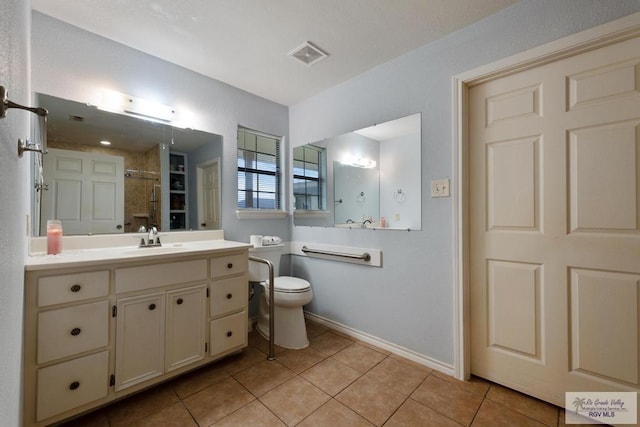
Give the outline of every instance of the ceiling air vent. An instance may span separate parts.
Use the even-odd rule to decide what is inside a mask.
[[[82,116],[70,114],[69,116],[69,120],[71,121],[78,122],[82,122],[86,119]]]
[[[305,64],[309,66],[314,64],[326,58],[328,54],[324,52],[314,45],[308,41],[306,42],[289,53],[289,55],[299,60]]]

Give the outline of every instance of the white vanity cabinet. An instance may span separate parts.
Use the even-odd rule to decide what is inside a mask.
[[[207,259],[192,260],[121,268],[115,269],[116,310],[114,314],[116,318],[116,349],[115,392],[119,391],[176,369],[204,359],[207,344],[206,331],[206,299],[208,283]]]
[[[32,332],[31,339],[25,339],[25,389],[34,382],[38,384],[36,400],[29,402],[37,420],[43,420],[74,408],[107,396],[109,383],[108,347],[109,343],[109,270],[100,269],[96,271],[36,277],[27,282],[25,313],[26,317],[26,330]],[[41,367],[37,370],[27,369],[27,365]]]
[[[210,262],[210,268],[212,280],[211,285],[210,312],[211,319],[210,328],[210,341],[211,345],[210,352],[211,356],[220,356],[234,351],[247,345],[248,315],[248,253],[243,253],[224,257],[212,258]]]
[[[230,249],[202,251],[177,257],[160,256],[92,262],[90,266],[75,264],[70,267],[48,266],[31,270],[27,266],[25,285],[24,378],[24,426],[42,426],[51,424],[102,405],[238,351],[247,346],[248,300],[248,245],[238,245]]]
[[[117,303],[116,338],[116,363],[115,392],[162,374],[204,359],[207,344],[206,335],[206,295],[207,285],[196,286],[159,293],[119,299]]]

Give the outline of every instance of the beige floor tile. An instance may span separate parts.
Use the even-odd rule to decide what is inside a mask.
[[[496,384],[492,384],[487,394],[486,398],[503,406],[511,409],[526,416],[534,419],[548,426],[557,426],[558,420],[558,407],[518,392]]]
[[[300,350],[276,349],[277,361],[267,361],[268,342],[256,332],[249,334],[249,346],[241,352],[108,406],[60,425],[60,427],[175,426],[227,426],[278,427],[296,425],[301,427],[350,426],[369,426],[373,425],[421,427],[488,426],[534,426],[565,426],[565,413],[563,409],[476,377],[462,381],[307,320],[307,330],[311,346]]]
[[[224,380],[230,377],[230,375],[221,364],[214,363],[187,374],[172,381],[171,384],[174,390],[180,399],[183,399],[211,385]]]
[[[350,367],[332,358],[328,358],[300,374],[301,376],[333,397],[348,386],[354,381],[361,376],[361,373]]]
[[[449,418],[411,399],[407,399],[405,402],[384,425],[385,427],[416,426],[443,427],[460,427],[461,425]]]
[[[317,351],[326,355],[330,356],[336,353],[354,342],[354,341],[348,339],[340,336],[332,332],[326,332],[322,334],[317,336],[310,339],[310,346]]]
[[[482,395],[465,390],[463,386],[451,383],[431,374],[414,392],[410,397],[424,405],[450,418],[463,425],[469,425],[473,419],[483,399]]]
[[[336,396],[336,399],[374,424],[380,427],[405,400],[406,396],[392,390],[380,383],[365,376],[364,375]]]
[[[233,375],[254,365],[263,361],[267,360],[267,355],[253,347],[247,347],[240,353],[229,357],[219,362],[224,368],[228,372]]]
[[[392,353],[386,350],[369,343],[362,341],[357,340],[355,341],[361,345],[362,345],[372,349],[387,356],[391,356],[393,354]]]
[[[255,397],[233,378],[229,378],[221,382],[213,385],[185,399],[183,403],[200,426],[208,426],[230,414],[255,399]]]
[[[306,322],[306,326],[308,339],[310,339],[317,336],[322,334],[328,331],[329,330],[325,327],[309,320],[307,318]]]
[[[127,425],[161,410],[179,401],[178,397],[173,390],[170,385],[161,385],[141,393],[134,395],[107,408],[107,413],[111,426],[118,426]]]
[[[334,399],[331,399],[296,426],[299,427],[320,427],[335,426],[364,427],[370,427],[374,425],[353,411]]]
[[[182,402],[178,402],[151,415],[135,422],[130,427],[155,427],[159,426],[166,427],[198,427],[198,425],[184,406]]]
[[[272,390],[263,395],[260,399],[262,403],[289,426],[295,425],[325,403],[331,397],[321,390],[299,376],[296,376]]]
[[[244,386],[254,395],[258,397],[271,390],[297,374],[276,361],[263,361],[234,375],[234,378]]]
[[[473,422],[472,427],[512,427],[516,426],[521,427],[544,427],[544,424],[501,405],[495,403],[489,400],[484,400],[480,409]]]
[[[566,418],[565,409],[563,408],[559,408],[559,412],[558,427],[587,427],[591,426],[591,427],[595,424],[566,424]],[[636,426],[640,425],[640,424],[636,424]]]
[[[241,426],[262,427],[282,427],[287,426],[280,420],[258,400],[254,400],[226,417],[215,423],[215,427],[237,427]]]
[[[59,425],[58,427],[109,427],[109,421],[106,409],[102,409],[100,410],[94,411]]]
[[[362,373],[366,372],[387,357],[383,354],[376,351],[368,347],[362,345],[357,342],[346,347],[333,355],[334,358]]]
[[[464,390],[480,394],[485,397],[488,391],[491,384],[489,381],[473,376],[467,381],[462,381],[455,378],[449,375],[434,370],[431,375],[434,375],[448,382],[464,389]]]
[[[277,361],[298,374],[320,362],[328,357],[310,347],[299,350],[291,350],[277,357]]]
[[[388,357],[381,362],[367,373],[366,375],[375,380],[389,387],[394,390],[407,396],[411,394],[429,374],[432,370],[418,364],[408,363],[400,359]]]
[[[269,340],[263,337],[257,330],[253,330],[248,336],[248,345],[264,353],[265,355],[269,353]],[[274,350],[276,355],[283,354],[289,350],[274,344]]]

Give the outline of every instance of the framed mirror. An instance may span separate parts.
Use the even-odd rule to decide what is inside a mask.
[[[421,115],[418,113],[340,135],[321,141],[293,148],[294,222],[296,226],[312,226],[409,230],[421,230]]]
[[[32,235],[43,235],[47,219],[61,219],[65,235],[138,232],[143,225],[146,229],[154,226],[164,232],[174,230],[219,228],[220,195],[220,159],[222,155],[222,136],[189,129],[175,128],[168,124],[128,115],[109,112],[88,105],[43,94],[36,94],[36,103],[49,110],[47,134],[49,153],[43,156],[41,165],[35,156],[32,170],[35,182],[42,167],[44,189],[35,186],[32,197]],[[204,179],[209,179],[213,184],[203,185]]]

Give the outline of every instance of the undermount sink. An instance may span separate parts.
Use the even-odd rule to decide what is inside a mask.
[[[129,254],[133,254],[146,255],[144,254],[153,255],[180,252],[189,249],[181,244],[172,244],[170,245],[156,246],[144,247],[140,247],[123,251],[123,253]]]

